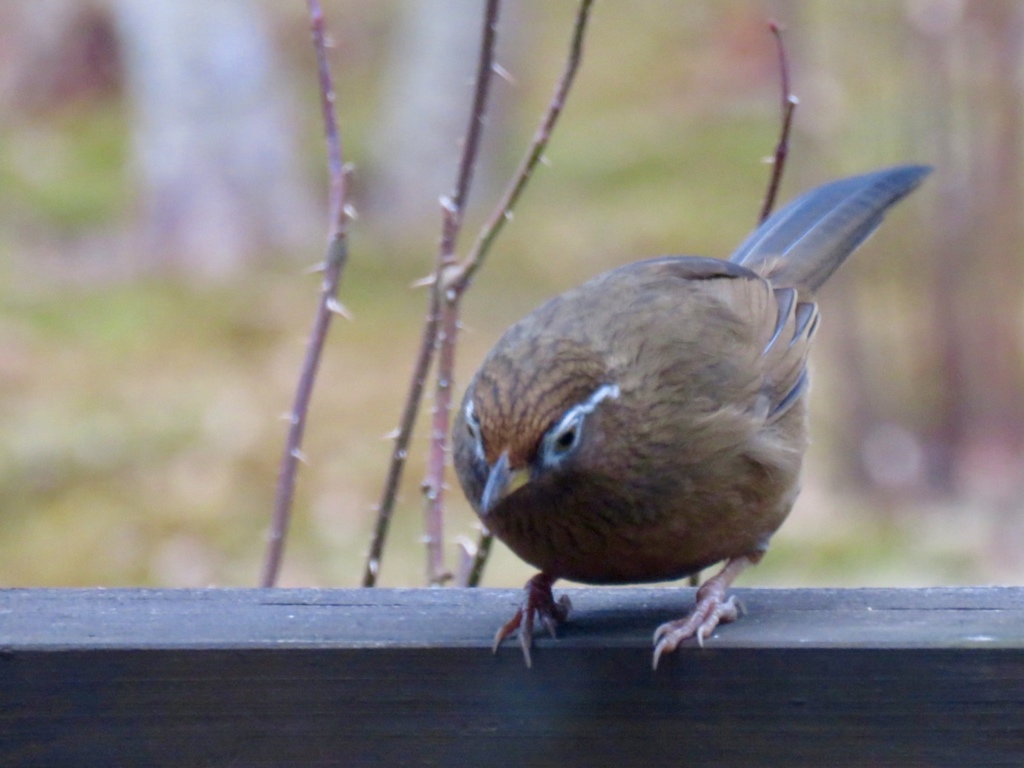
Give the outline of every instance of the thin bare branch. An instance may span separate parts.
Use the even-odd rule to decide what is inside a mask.
[[[563,109],[572,86],[582,58],[584,37],[593,0],[581,0],[572,31],[569,52],[564,69],[548,107],[535,133],[530,147],[520,164],[502,199],[487,222],[482,228],[474,246],[453,277],[451,286],[459,295],[466,288],[476,270],[480,267],[490,248],[507,221],[511,219],[513,210],[532,175],[533,170],[542,159],[557,121]]]
[[[440,310],[439,297],[435,291],[431,290],[430,303],[422,332],[421,341],[400,423],[395,433],[392,453],[380,501],[377,507],[377,516],[361,583],[363,587],[376,587],[382,557],[397,497],[420,404],[434,354]]]
[[[775,39],[778,53],[782,94],[781,105],[782,116],[780,137],[772,161],[772,171],[758,223],[765,221],[772,212],[780,185],[788,152],[788,144],[793,115],[799,99],[790,92],[788,60],[779,24],[773,20],[769,22],[769,28]]]
[[[584,36],[593,0],[581,0],[574,23],[567,60],[548,107],[535,133],[529,148],[493,213],[482,228],[469,254],[446,278],[443,294],[442,313],[443,334],[439,341],[439,357],[431,454],[437,462],[432,468],[437,474],[428,476],[430,484],[428,495],[435,489],[443,489],[444,460],[447,450],[450,420],[450,407],[460,304],[463,295],[504,225],[511,217],[512,211],[531,177],[534,169],[541,160],[575,79],[582,56]],[[482,531],[464,586],[478,586],[491,549],[492,535],[486,531]],[[440,498],[430,500],[435,509],[431,512],[439,517],[441,513]]]
[[[493,541],[493,535],[486,528],[481,531],[473,553],[472,560],[468,568],[464,583],[458,586],[471,587],[477,587],[480,583],[486,563],[489,557]]]
[[[441,253],[450,257],[454,254],[456,242],[478,157],[489,94],[494,72],[494,53],[497,37],[497,26],[500,9],[500,0],[487,0],[479,59],[475,81],[474,95],[467,132],[463,142],[463,147],[455,190],[450,206],[444,206],[444,214],[451,213],[456,219],[451,243],[441,245]]]
[[[433,586],[442,584],[451,577],[444,564],[443,536],[444,476],[452,394],[451,385],[458,330],[457,308],[453,304],[447,276],[456,263],[455,250],[463,219],[465,205],[478,156],[489,91],[494,74],[494,48],[496,43],[499,0],[488,0],[476,80],[474,99],[459,168],[455,194],[442,205],[443,226],[434,283],[432,289],[440,304],[440,321],[435,345],[438,357],[437,374],[426,475],[423,483],[425,534],[427,553],[427,583]]]
[[[488,0],[484,16],[484,23],[473,104],[453,195],[442,199],[442,235],[431,293],[430,305],[424,327],[420,348],[387,475],[362,582],[363,586],[370,587],[375,585],[415,422],[433,355],[437,350],[443,305],[444,283],[442,276],[455,262],[455,250],[478,153],[490,83],[492,79],[496,28],[501,0]],[[427,512],[428,581],[433,584],[444,580],[442,537],[439,517]],[[444,490],[438,483],[436,497],[440,501]],[[432,494],[431,489],[426,489],[428,499]]]
[[[583,35],[593,0],[582,0],[575,22],[569,58],[553,98],[530,147],[505,194],[481,232],[468,257],[460,264],[453,258],[468,188],[474,166],[466,158],[476,158],[489,73],[494,71],[493,57],[484,72],[488,29],[493,30],[493,22],[486,22],[473,109],[459,172],[456,194],[445,200],[442,238],[437,267],[431,283],[431,306],[425,324],[421,345],[378,512],[377,524],[362,582],[365,587],[376,583],[382,553],[419,404],[434,352],[439,356],[437,388],[431,422],[431,446],[424,488],[428,555],[428,581],[433,584],[443,583],[449,576],[443,565],[443,518],[444,472],[451,407],[453,372],[458,329],[458,311],[460,300],[470,280],[511,213],[535,167],[542,158],[553,128],[561,112],[581,59]],[[490,549],[491,537],[484,533],[476,550],[467,583],[474,585],[478,583]],[[493,7],[489,3],[487,13],[489,19]]]
[[[302,455],[301,447],[309,406],[327,332],[334,314],[333,308],[339,306],[337,296],[341,275],[348,258],[347,237],[348,209],[346,205],[347,175],[343,162],[342,146],[334,110],[335,94],[327,60],[323,14],[318,0],[309,0],[308,4],[313,42],[317,59],[330,182],[330,227],[318,308],[310,334],[292,409],[289,416],[289,429],[280,466],[274,506],[261,582],[264,587],[275,586],[279,575],[294,495],[298,465]]]
[[[440,326],[437,341],[438,352],[437,375],[431,419],[431,432],[426,474],[423,484],[424,502],[425,540],[427,548],[427,571],[428,585],[437,586],[449,580],[452,574],[444,566],[443,537],[443,521],[445,488],[444,477],[448,451],[448,433],[452,403],[452,374],[454,366],[458,328],[457,307],[447,300],[447,296],[442,298]]]

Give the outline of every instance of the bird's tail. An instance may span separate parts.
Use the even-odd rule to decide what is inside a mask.
[[[831,182],[805,193],[768,218],[744,241],[729,260],[746,267],[770,279],[775,286],[796,288],[800,293],[812,293],[821,286],[852,252],[879,226],[888,208],[913,191],[932,170],[929,166],[910,165],[895,167]]]

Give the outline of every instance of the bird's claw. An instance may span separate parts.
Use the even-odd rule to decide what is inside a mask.
[[[526,597],[511,619],[499,629],[496,634],[492,650],[496,653],[500,645],[505,639],[518,630],[518,638],[527,668],[532,667],[531,649],[535,616],[547,630],[552,638],[556,637],[556,626],[567,618],[571,609],[571,603],[567,595],[563,595],[556,601],[550,589],[554,580],[544,574],[539,574],[528,582],[525,589]]]
[[[674,651],[681,642],[691,637],[695,637],[699,646],[703,647],[705,639],[710,636],[718,625],[736,620],[740,614],[740,608],[735,597],[725,598],[724,589],[719,589],[713,579],[698,591],[696,606],[690,614],[682,619],[668,622],[661,625],[655,630],[653,641],[655,646],[652,664],[652,668],[656,669],[662,654]]]
[[[682,619],[665,623],[656,629],[653,640],[655,647],[652,664],[655,670],[662,655],[675,650],[682,641],[695,636],[701,648],[705,639],[710,636],[718,625],[736,620],[741,612],[741,607],[734,597],[725,598],[730,585],[744,569],[759,561],[763,555],[763,548],[739,557],[730,558],[719,572],[704,583],[697,592],[695,607],[691,614]]]

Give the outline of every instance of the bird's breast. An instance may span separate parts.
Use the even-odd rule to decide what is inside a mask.
[[[671,476],[643,476],[637,479],[572,475],[548,482],[530,483],[509,496],[488,515],[487,526],[522,559],[557,577],[597,584],[638,583],[678,579],[724,559],[762,549],[788,513],[795,497],[799,467],[778,477],[767,477],[764,469],[737,455],[699,466],[681,467]]]

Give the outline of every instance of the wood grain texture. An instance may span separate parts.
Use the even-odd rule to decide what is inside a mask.
[[[1024,763],[1024,588],[914,590],[736,590],[748,615],[717,632],[704,649],[686,645],[650,671],[651,633],[656,625],[685,611],[692,602],[692,589],[568,589],[576,609],[557,640],[539,638],[531,671],[514,645],[489,653],[494,630],[510,614],[519,594],[505,590],[0,590],[0,765],[5,766],[585,766],[1018,766]]]

